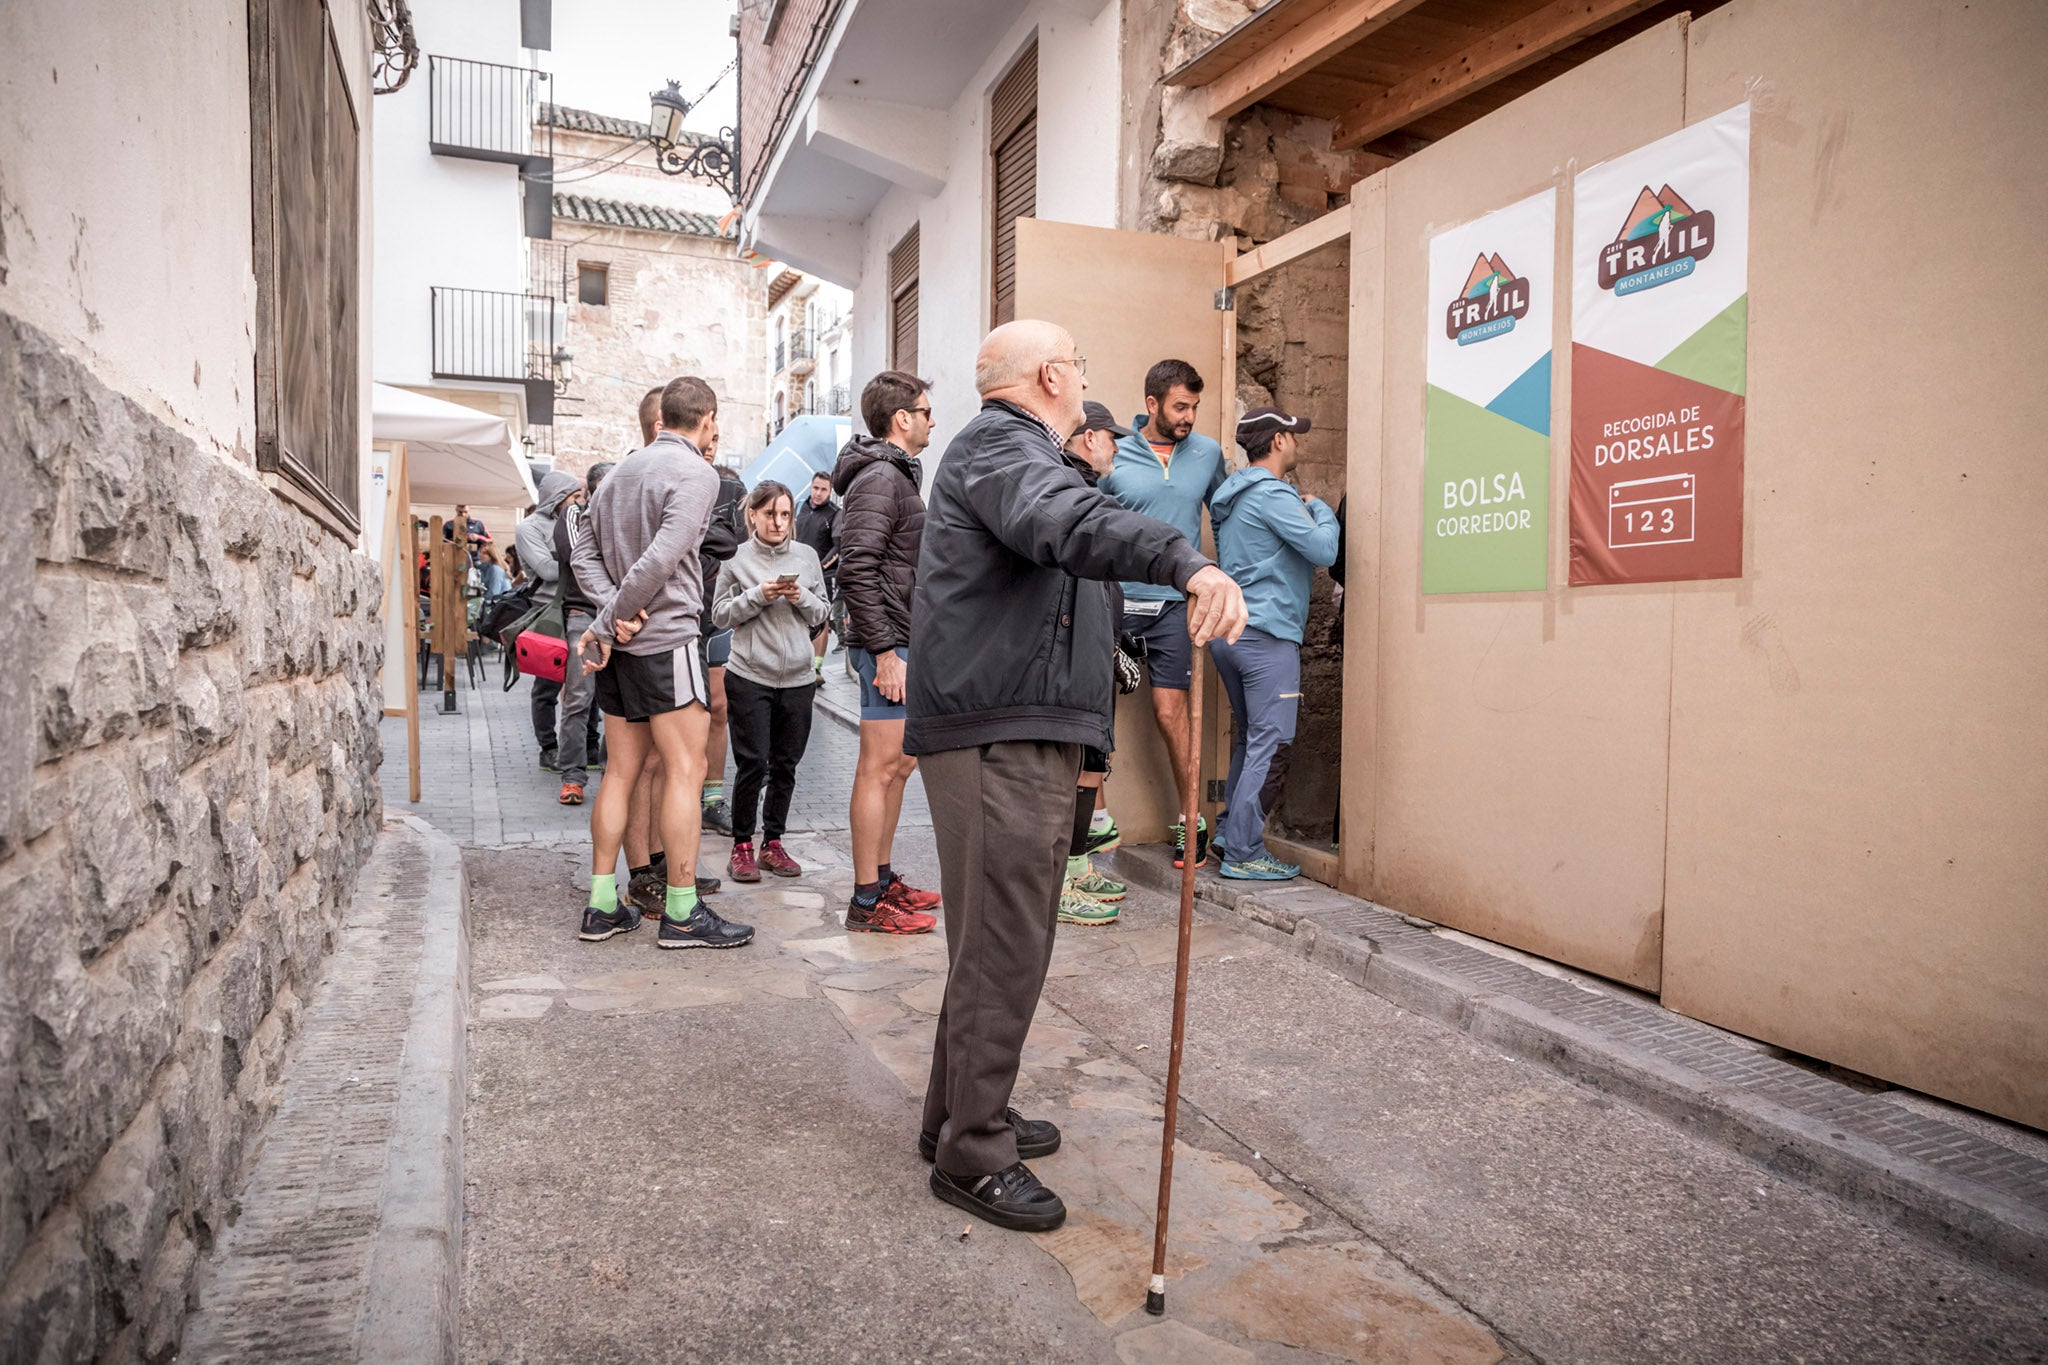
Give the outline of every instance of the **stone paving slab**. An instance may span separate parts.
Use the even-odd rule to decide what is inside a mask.
[[[1951,1249],[2040,1286],[2048,1285],[2048,1163],[2036,1142],[1991,1140],[1937,1113],[1909,1109],[1728,1033],[1618,992],[1597,991],[1440,933],[1425,922],[1309,882],[1257,887],[1223,880],[1207,868],[1197,875],[1198,903],[1398,1004],[1609,1092]],[[1163,847],[1120,849],[1113,859],[1119,874],[1165,893],[1177,892],[1181,877]]]
[[[198,1361],[344,1362],[360,1360],[447,1361],[455,1359],[459,1302],[461,1151],[467,956],[466,898],[460,855],[451,842],[414,817],[387,819],[286,1066],[283,1096],[239,1200],[241,1214],[218,1242],[186,1328],[181,1359]]]

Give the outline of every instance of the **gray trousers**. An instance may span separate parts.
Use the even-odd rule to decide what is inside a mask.
[[[571,652],[561,687],[557,745],[558,761],[562,781],[588,785],[588,763],[592,750],[601,737],[600,722],[594,699],[597,674],[584,674],[575,650],[578,637],[593,624],[594,616],[576,609],[566,613],[567,640]]]
[[[937,1166],[954,1176],[977,1177],[1002,1170],[1018,1160],[1015,1135],[1005,1118],[1025,1041],[1048,970],[1073,818],[1080,745],[1014,740],[920,756],[919,764],[931,810],[939,858],[949,966],[923,1117],[923,1130],[938,1135]]]
[[[1264,840],[1266,820],[1277,807],[1284,790],[1289,748],[1295,737],[1300,695],[1299,645],[1248,627],[1235,645],[1220,639],[1210,643],[1212,657],[1233,711],[1232,751],[1218,836],[1230,861],[1249,861],[1269,856]]]

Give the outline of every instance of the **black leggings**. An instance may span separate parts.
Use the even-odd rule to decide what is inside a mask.
[[[763,687],[728,670],[726,676],[729,734],[737,775],[729,799],[735,841],[752,839],[757,808],[765,781],[766,799],[760,814],[763,841],[778,840],[784,834],[798,766],[806,749],[812,724],[815,683],[785,688]]]

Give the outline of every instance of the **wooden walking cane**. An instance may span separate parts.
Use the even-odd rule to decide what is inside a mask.
[[[1194,648],[1190,684],[1188,768],[1181,776],[1184,842],[1174,994],[1152,1268],[1145,1306],[1147,1313],[1162,1316],[1165,1310],[1165,1270],[1180,1077],[1184,1043],[1193,907],[1200,823],[1199,784],[1202,724],[1203,648]]]

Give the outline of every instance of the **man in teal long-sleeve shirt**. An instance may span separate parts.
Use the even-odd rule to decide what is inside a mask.
[[[1134,422],[1134,431],[1119,441],[1111,471],[1098,485],[1127,508],[1170,524],[1195,547],[1202,544],[1202,514],[1229,472],[1221,445],[1193,430],[1205,381],[1187,361],[1167,359],[1152,366],[1145,379],[1145,414]],[[1184,772],[1188,756],[1188,692],[1193,666],[1184,597],[1177,589],[1145,583],[1123,583],[1123,632],[1145,641],[1153,712],[1175,773]],[[1174,824],[1175,866],[1181,866],[1186,845],[1186,830]],[[1198,828],[1195,858],[1204,857],[1206,841]]]
[[[1285,481],[1295,466],[1298,438],[1310,430],[1310,420],[1268,406],[1249,410],[1237,425],[1237,439],[1251,462],[1225,482],[1212,500],[1219,564],[1245,591],[1249,625],[1237,642],[1212,641],[1211,652],[1234,713],[1232,756],[1218,836],[1224,878],[1278,881],[1299,876],[1299,867],[1273,859],[1264,842],[1265,820],[1281,799],[1301,694],[1299,654],[1315,568],[1336,562],[1341,528],[1330,508]]]

